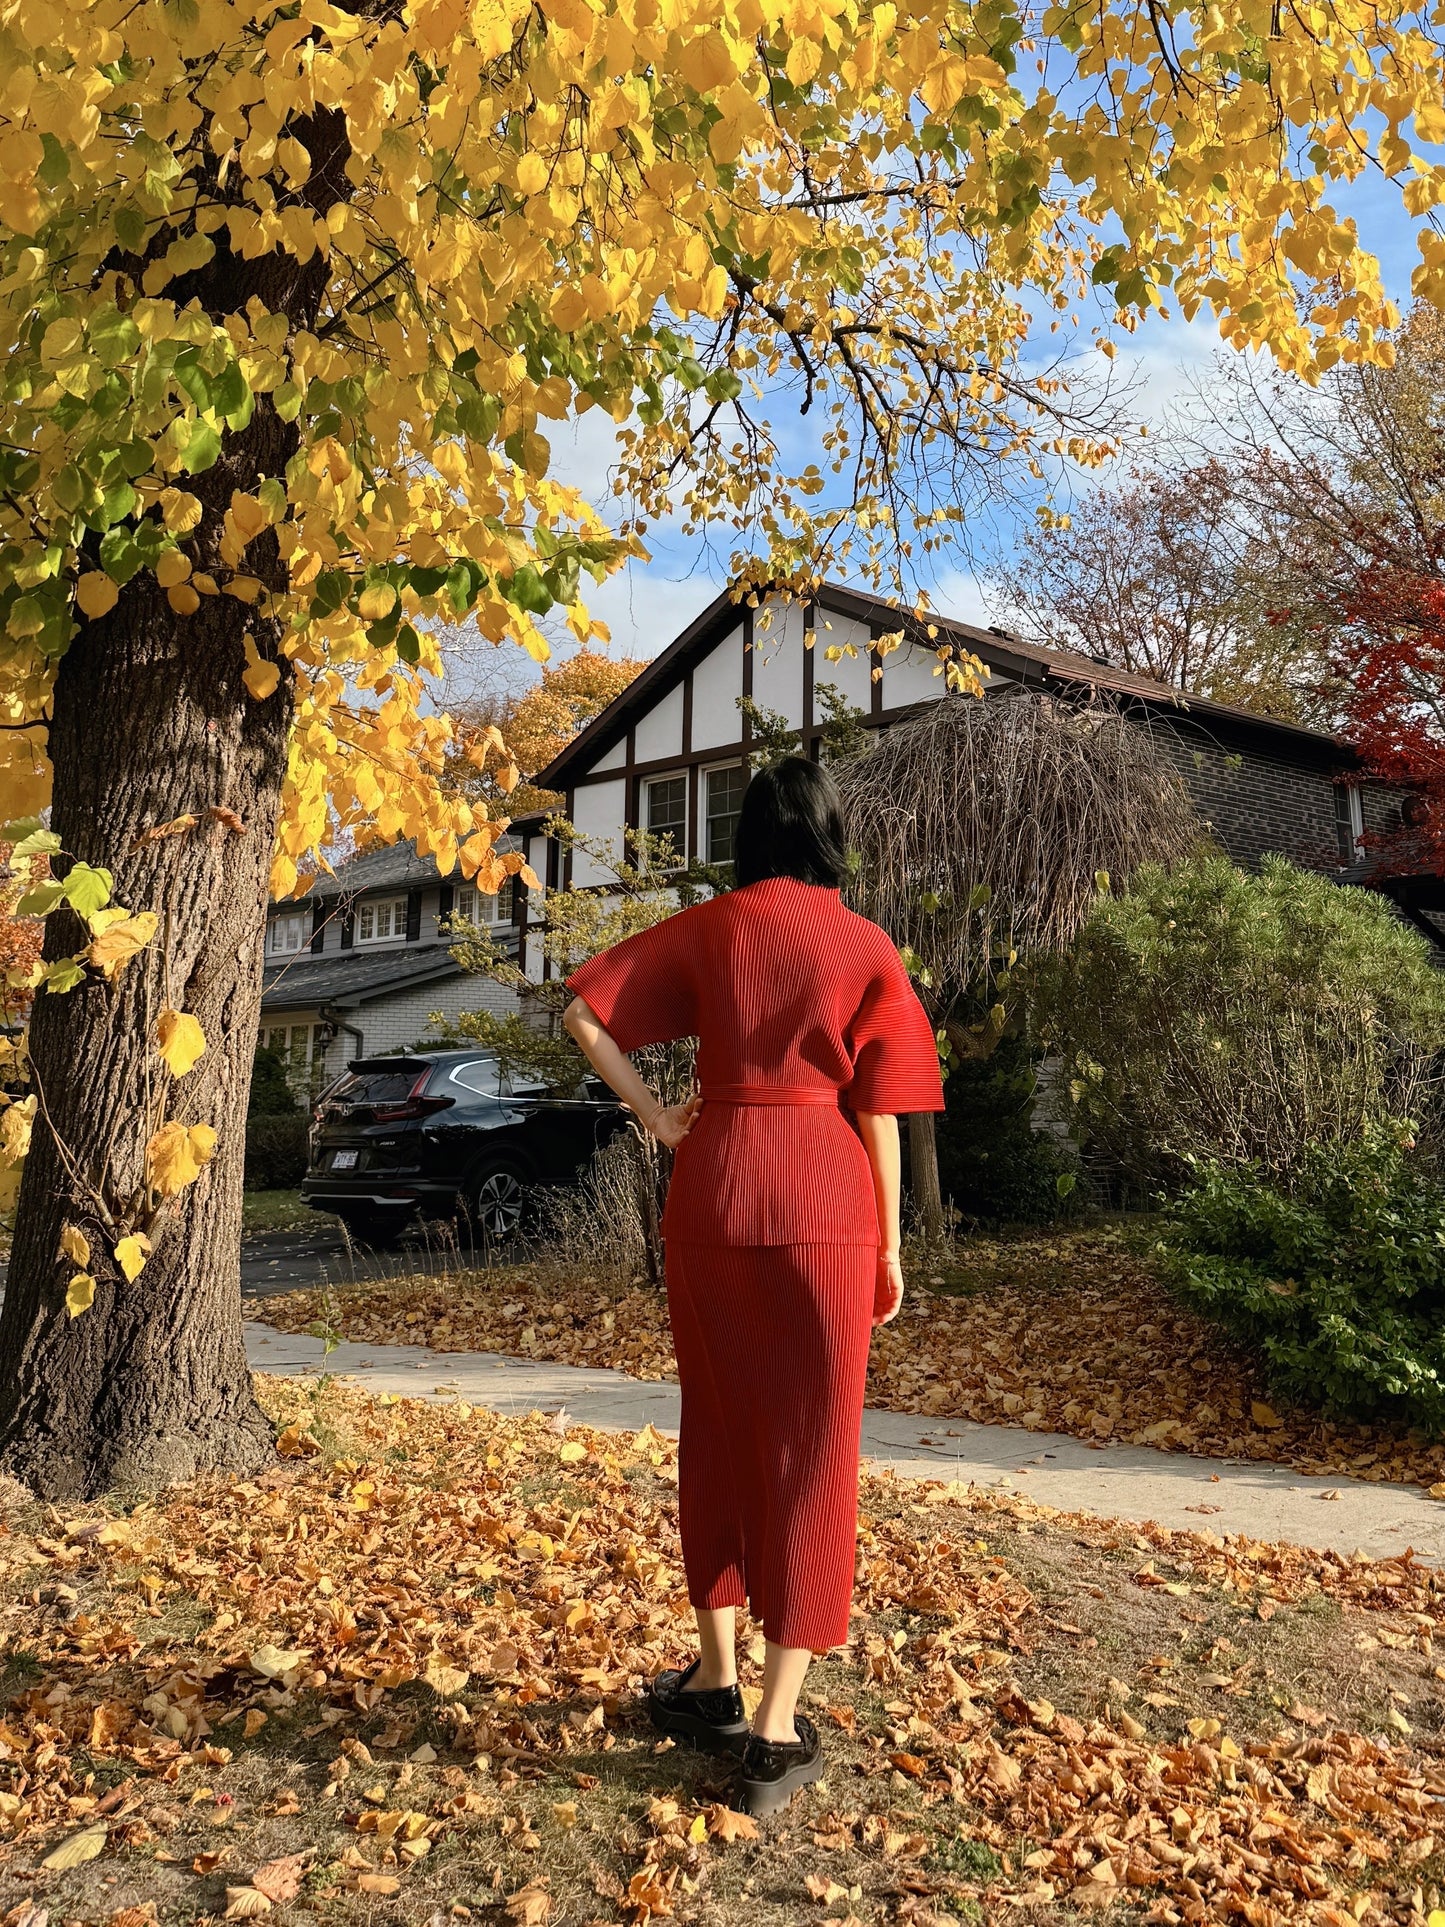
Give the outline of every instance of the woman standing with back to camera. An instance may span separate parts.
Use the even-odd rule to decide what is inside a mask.
[[[795,1707],[811,1656],[846,1641],[854,1573],[860,1428],[871,1326],[891,1320],[901,1304],[898,1114],[944,1108],[932,1031],[889,937],[839,900],[847,866],[840,798],[829,775],[796,756],[754,777],[746,790],[736,836],[735,888],[624,941],[574,972],[564,1024],[598,1072],[660,1141],[678,1148],[664,1219],[668,1300],[682,1392],[678,1511],[689,1595],[697,1620],[700,1654],[686,1670],[659,1673],[647,1693],[650,1716],[663,1732],[741,1755],[742,1802],[754,1815],[774,1812],[824,1769],[818,1731]],[[644,1084],[626,1052],[695,1034],[700,1095],[666,1108]],[[735,1672],[736,1609],[747,1601],[768,1642],[762,1698],[749,1731]]]

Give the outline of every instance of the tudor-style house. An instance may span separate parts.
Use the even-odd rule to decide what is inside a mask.
[[[1109,700],[1152,732],[1177,767],[1211,833],[1237,863],[1252,868],[1268,853],[1386,891],[1409,919],[1445,950],[1445,890],[1438,878],[1382,877],[1362,858],[1361,838],[1397,823],[1399,799],[1377,785],[1358,782],[1355,754],[1331,735],[1181,692],[1083,656],[1056,652],[937,615],[925,625],[873,596],[826,584],[810,606],[775,599],[752,610],[720,595],[534,780],[564,796],[563,812],[582,834],[621,849],[629,827],[668,834],[683,861],[726,863],[749,773],[750,731],[739,698],[782,715],[814,754],[825,722],[817,685],[828,682],[878,730],[947,691],[944,663],[953,654],[981,660],[989,692],[1020,683],[1082,700]],[[519,886],[491,900],[439,874],[407,843],[351,859],[299,904],[273,904],[268,926],[261,1041],[286,1051],[296,1084],[328,1082],[353,1057],[412,1046],[426,1038],[431,1014],[517,1007],[511,992],[483,977],[464,975],[450,955],[445,925],[452,915],[483,922],[536,981],[548,972],[534,935],[541,902]],[[606,883],[606,872],[546,836],[540,815],[514,823],[506,847],[521,847],[546,888]]]
[[[419,858],[409,842],[351,858],[318,882],[302,901],[273,903],[268,919],[259,1042],[284,1053],[295,1089],[316,1089],[333,1079],[353,1058],[411,1047],[425,1039],[433,1012],[448,1017],[480,1007],[504,1012],[517,1007],[513,993],[485,978],[464,974],[451,955],[448,927],[452,920],[483,925],[502,949],[516,955],[517,932],[513,890],[489,897],[457,877],[442,879],[432,860]]]
[[[808,753],[816,753],[824,722],[817,685],[830,682],[873,728],[884,729],[916,705],[946,695],[945,660],[966,654],[984,663],[988,692],[1017,683],[1087,700],[1108,699],[1152,731],[1178,768],[1202,818],[1231,857],[1248,868],[1275,852],[1302,866],[1365,877],[1359,840],[1397,820],[1398,800],[1379,787],[1350,780],[1358,765],[1353,752],[1329,734],[1181,692],[1091,659],[1031,645],[1000,629],[984,630],[937,615],[925,623],[868,594],[826,584],[809,606],[774,599],[753,610],[723,594],[698,616],[535,780],[565,797],[564,812],[578,831],[619,848],[630,827],[667,834],[686,861],[726,862],[749,770],[750,736],[740,697],[785,717]],[[513,825],[544,888],[603,882],[604,876],[582,851],[564,850],[533,819]],[[1387,885],[1405,914],[1437,942],[1442,939],[1402,878]],[[539,945],[525,935],[536,902],[521,907],[523,952],[529,977],[546,974]]]

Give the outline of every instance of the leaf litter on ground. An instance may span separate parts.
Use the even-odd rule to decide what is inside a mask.
[[[631,1438],[413,1401],[378,1402],[344,1386],[259,1381],[278,1426],[318,1448],[250,1482],[203,1481],[129,1512],[40,1507],[8,1491],[0,1553],[11,1660],[0,1730],[0,1908],[95,1924],[155,1902],[169,1919],[252,1918],[319,1903],[339,1922],[508,1921],[782,1923],[829,1894],[855,1918],[918,1923],[1028,1909],[1033,1923],[1115,1910],[1149,1922],[1420,1923],[1440,1904],[1445,1778],[1434,1640],[1445,1617],[1445,1589],[1430,1568],[1063,1516],[1018,1499],[873,1478],[863,1484],[857,1605],[848,1646],[816,1667],[808,1699],[828,1734],[829,1772],[779,1822],[740,1815],[728,1764],[660,1744],[636,1705],[645,1679],[688,1655],[690,1625],[675,1529],[676,1449],[650,1428]],[[1289,1624],[1316,1655],[1308,1702],[1284,1661],[1277,1678],[1245,1644]],[[1336,1684],[1368,1676],[1374,1698],[1329,1700]],[[743,1638],[748,1689],[756,1683],[756,1629]]]
[[[1251,1355],[1168,1293],[1127,1234],[1109,1227],[961,1244],[949,1270],[914,1272],[900,1318],[874,1335],[867,1394],[869,1405],[946,1422],[952,1418],[1223,1458],[1278,1462],[1309,1474],[1437,1486],[1445,1499],[1445,1449],[1388,1426],[1339,1422],[1276,1405]],[[252,1315],[287,1332],[306,1332],[326,1309],[344,1338],[367,1343],[422,1344],[437,1352],[492,1351],[583,1366],[610,1366],[646,1381],[676,1377],[664,1293],[643,1283],[619,1287],[548,1263],[374,1283],[326,1294],[304,1291],[268,1297],[252,1306]]]

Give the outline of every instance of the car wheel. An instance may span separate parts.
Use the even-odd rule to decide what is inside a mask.
[[[509,1245],[523,1227],[529,1200],[527,1179],[515,1164],[499,1160],[485,1164],[474,1177],[462,1202],[461,1218],[464,1229],[470,1229],[474,1243],[495,1247]]]
[[[410,1224],[410,1217],[403,1213],[385,1213],[342,1211],[337,1214],[351,1238],[360,1244],[378,1249],[391,1248],[400,1243]]]

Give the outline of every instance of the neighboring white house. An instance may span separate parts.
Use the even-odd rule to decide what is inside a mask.
[[[293,1087],[315,1089],[340,1074],[351,1059],[410,1047],[425,1038],[433,1012],[448,1016],[483,1008],[504,1013],[517,1007],[514,993],[484,977],[464,974],[452,957],[445,925],[453,918],[489,927],[498,946],[516,955],[517,931],[512,889],[490,898],[457,878],[441,879],[432,860],[419,858],[412,843],[405,842],[355,857],[324,877],[302,901],[272,903],[268,916],[259,1043],[285,1053]],[[510,837],[500,847],[517,847]]]
[[[873,649],[877,637],[900,631],[904,618],[872,599],[829,588],[809,606],[774,598],[748,609],[724,593],[699,615],[535,780],[565,796],[563,811],[579,833],[621,848],[629,827],[669,834],[686,862],[723,863],[731,860],[732,838],[749,772],[750,729],[738,703],[744,697],[785,718],[810,753],[822,730],[815,684],[829,682],[874,725],[884,724],[945,689],[943,661],[952,639],[931,643],[919,633],[882,656]],[[545,889],[602,882],[605,876],[580,852],[564,852],[544,835],[538,818],[514,826]],[[535,893],[523,913],[526,968],[534,980],[546,972],[537,942],[525,940],[525,920],[536,920]]]

